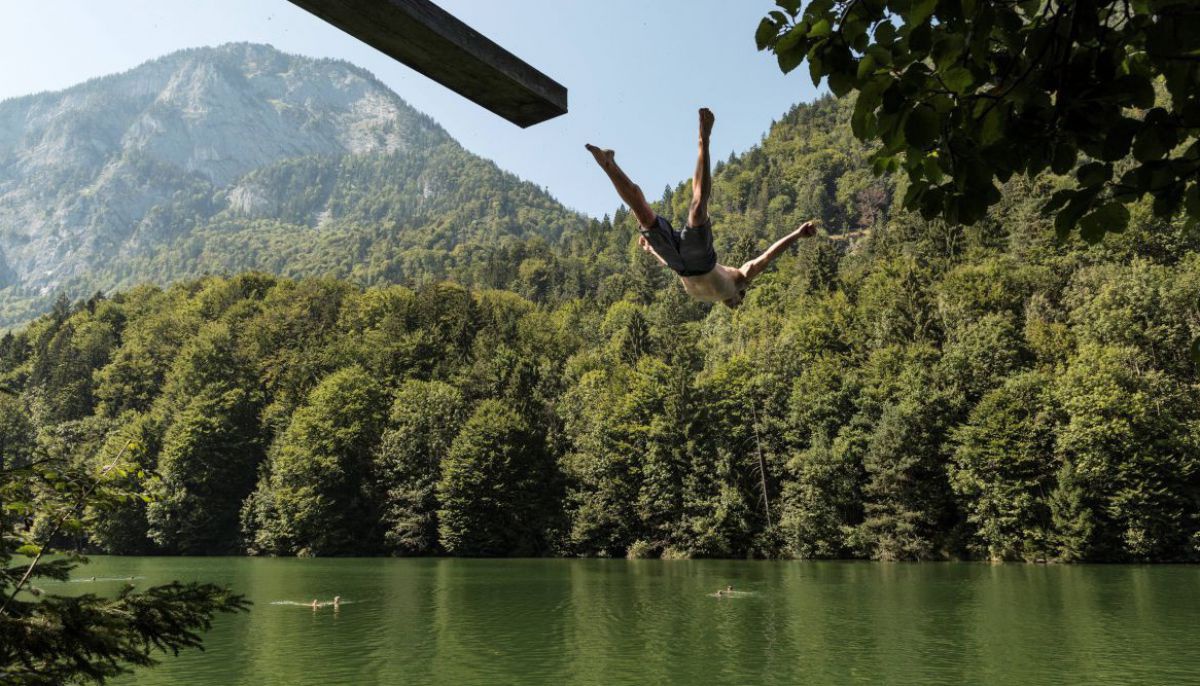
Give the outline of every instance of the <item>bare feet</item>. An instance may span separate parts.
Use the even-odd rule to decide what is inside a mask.
[[[586,149],[592,154],[598,164],[603,168],[607,168],[614,162],[615,152],[610,149],[602,149],[597,146],[590,144],[585,144]]]
[[[708,141],[715,121],[715,117],[709,108],[699,108],[700,141]]]

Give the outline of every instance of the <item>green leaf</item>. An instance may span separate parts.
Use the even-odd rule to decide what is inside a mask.
[[[890,51],[880,45],[872,44],[867,47],[866,54],[871,56],[877,65],[883,67],[887,67],[892,65],[893,61],[892,55]]]
[[[901,11],[900,14],[904,19],[906,24],[913,25],[919,24],[924,22],[931,17],[937,5],[937,0],[912,0],[907,11]]]
[[[1184,201],[1185,208],[1189,215],[1195,218],[1200,218],[1200,183],[1192,183],[1185,192]]]
[[[908,96],[906,100],[926,89],[928,87],[931,73],[927,66],[919,62],[915,62],[906,68],[900,80],[900,88],[904,96]]]
[[[1069,189],[1065,189],[1054,192],[1048,202],[1042,207],[1042,211],[1048,214],[1056,211],[1060,209],[1070,200],[1075,196],[1075,191]]]
[[[983,194],[978,192],[968,192],[957,197],[955,204],[958,215],[958,221],[963,224],[972,225],[978,222],[986,215],[987,201]]]
[[[1161,130],[1156,127],[1148,125],[1139,132],[1134,141],[1132,149],[1132,153],[1135,159],[1141,162],[1153,162],[1161,159],[1169,153],[1174,146],[1174,140],[1170,136],[1162,134]]]
[[[905,138],[909,145],[921,149],[928,148],[938,138],[940,122],[936,113],[931,107],[924,105],[919,105],[911,111],[906,119],[904,127]]]
[[[1130,219],[1129,212],[1125,206],[1116,202],[1110,202],[1094,210],[1081,219],[1079,223],[1081,236],[1090,243],[1095,243],[1102,239],[1106,232],[1119,233],[1125,230]]]
[[[795,15],[799,9],[801,0],[777,0],[776,5],[782,8],[790,14]]]
[[[1161,159],[1169,153],[1178,142],[1174,134],[1169,115],[1162,108],[1155,108],[1149,112],[1141,129],[1136,136],[1132,151],[1134,156],[1138,161],[1145,162],[1155,161]]]
[[[867,32],[868,24],[861,16],[859,12],[855,12],[853,8],[862,8],[861,2],[854,5],[850,12],[846,14],[838,29],[842,37],[858,52],[864,51],[870,41],[870,37]]]
[[[809,30],[808,35],[813,38],[825,37],[830,35],[832,30],[831,24],[828,19],[822,18],[812,25],[811,29]]]
[[[1077,224],[1090,205],[1091,199],[1090,195],[1075,193],[1065,207],[1055,215],[1055,229],[1059,238],[1065,238]]]
[[[1074,146],[1066,142],[1062,142],[1055,146],[1051,164],[1052,171],[1056,174],[1066,174],[1073,168],[1077,160],[1078,152]]]
[[[1105,89],[1116,98],[1119,103],[1145,109],[1153,107],[1155,100],[1154,88],[1150,80],[1144,77],[1135,75],[1124,75],[1115,80]]]
[[[926,101],[940,117],[949,115],[955,108],[956,102],[951,98],[942,94],[936,94]]]
[[[776,53],[780,71],[785,74],[795,69],[804,59],[805,54],[802,50],[779,51],[777,49]]]
[[[869,137],[871,127],[874,105],[866,92],[861,92],[856,100],[855,105],[851,118],[851,129],[856,138],[865,139]]]
[[[1185,104],[1180,112],[1184,126],[1191,128],[1200,128],[1200,101],[1193,100]]]
[[[920,201],[920,212],[923,218],[927,220],[931,220],[935,218],[942,212],[946,198],[946,194],[939,188],[932,188],[923,195]]]
[[[1101,153],[1101,158],[1108,161],[1118,160],[1128,155],[1134,136],[1141,127],[1141,123],[1135,119],[1123,118],[1109,127]]]
[[[896,34],[896,26],[890,22],[885,20],[876,27],[874,36],[876,43],[885,48],[890,48],[894,42]]]
[[[935,184],[940,184],[944,178],[944,174],[938,164],[938,159],[933,153],[924,158],[923,162],[923,166],[926,176]]]
[[[942,76],[942,80],[951,91],[960,94],[966,93],[974,83],[974,77],[970,70],[964,67],[958,66],[948,69]]]
[[[884,145],[884,151],[889,154],[901,152],[905,143],[903,126],[905,117],[899,114],[883,112],[877,115],[877,132]]]
[[[1077,177],[1081,186],[1096,186],[1104,183],[1111,179],[1113,174],[1113,168],[1111,164],[1096,162],[1092,162],[1082,166],[1077,172]]]
[[[807,42],[808,26],[806,22],[801,22],[791,27],[787,32],[778,38],[774,48],[775,52],[784,51],[789,51],[794,49],[807,50],[806,44]]]
[[[1155,195],[1152,204],[1152,210],[1156,216],[1163,218],[1168,218],[1175,214],[1179,209],[1184,199],[1181,188],[1177,187],[1173,187]]]
[[[893,82],[888,75],[881,75],[868,81],[860,87],[851,118],[851,125],[854,135],[861,139],[874,136],[875,121],[874,112],[881,100],[881,93]]]
[[[943,33],[934,44],[930,54],[936,68],[940,71],[946,71],[957,62],[962,53],[964,46],[964,38],[962,34],[956,33]]]
[[[1167,149],[1161,145],[1160,140],[1153,133],[1140,135],[1136,138],[1132,149],[1134,158],[1141,162],[1147,162],[1159,160],[1167,153]]]
[[[927,181],[923,180],[919,180],[911,183],[905,194],[903,201],[903,206],[910,209],[915,207],[918,202],[929,189],[929,185]]]
[[[930,49],[932,37],[932,31],[929,25],[923,23],[912,29],[908,34],[906,42],[908,48],[910,52],[917,56],[924,56]]]
[[[810,76],[813,82],[814,87],[819,85],[824,72],[824,66],[822,61],[814,55],[810,54],[808,59]]]
[[[828,84],[831,91],[835,96],[840,97],[844,96],[852,90],[855,82],[853,77],[840,71],[831,73],[828,75]]]
[[[756,32],[755,37],[757,47],[760,51],[765,49],[775,41],[778,35],[779,27],[770,17],[762,19]]]
[[[999,141],[1004,131],[1004,115],[999,104],[988,111],[984,118],[981,126],[980,141],[982,145],[987,146]]]
[[[876,176],[880,176],[886,173],[893,173],[897,171],[899,165],[896,157],[877,153],[872,160],[872,168],[873,172]]]
[[[874,71],[876,65],[874,57],[869,54],[863,57],[858,66],[857,71],[857,78],[861,81],[871,76]]]
[[[776,54],[782,73],[788,73],[801,63],[804,59],[807,49],[806,26],[802,23],[793,27],[781,37],[777,41],[773,49]]]

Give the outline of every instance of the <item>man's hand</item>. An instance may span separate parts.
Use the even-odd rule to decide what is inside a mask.
[[[800,237],[810,237],[816,234],[816,220],[811,220],[805,222],[799,226],[796,232]]]
[[[645,237],[646,236],[639,236],[639,244],[642,249],[653,256],[662,266],[668,266],[664,259],[656,252]]]

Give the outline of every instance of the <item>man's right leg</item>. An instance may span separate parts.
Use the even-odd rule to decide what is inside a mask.
[[[688,227],[700,227],[708,222],[708,204],[711,191],[711,178],[709,154],[709,146],[711,133],[715,119],[713,114],[708,108],[700,108],[699,113],[699,153],[693,179],[693,199],[689,210]]]
[[[631,181],[615,162],[615,156],[613,150],[605,150],[587,143],[586,147],[609,177],[620,197],[633,213],[642,228],[649,229],[655,226],[657,222],[657,214],[646,200],[639,186]]]

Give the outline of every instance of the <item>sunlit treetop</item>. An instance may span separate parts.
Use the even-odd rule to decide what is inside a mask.
[[[1088,242],[1124,229],[1130,219],[1126,205],[1150,195],[1156,216],[1171,217],[1185,209],[1190,223],[1200,221],[1200,7],[1194,0],[1035,0],[1015,1],[955,0],[780,0],[756,30],[758,47],[774,52],[784,73],[806,62],[815,85],[824,77],[835,96],[857,95],[852,122],[856,137],[881,142],[873,161],[876,173],[904,170],[909,180],[904,206],[953,223],[975,224],[1001,196],[997,186],[1015,174],[1074,173],[1075,183],[1055,194],[1045,209],[1053,214],[1060,237],[1077,227]]]

